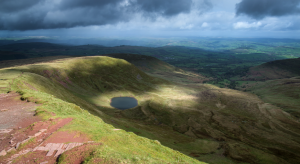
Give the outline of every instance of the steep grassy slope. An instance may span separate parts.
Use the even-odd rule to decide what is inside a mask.
[[[3,91],[12,90],[20,92],[25,99],[42,103],[37,112],[49,118],[48,112],[56,113],[57,117],[75,117],[75,122],[66,129],[82,131],[95,140],[103,142],[105,146],[100,146],[90,159],[101,158],[134,163],[197,163],[197,161],[170,149],[174,149],[201,161],[212,163],[238,163],[242,162],[255,163],[298,163],[300,159],[300,135],[299,122],[287,113],[276,107],[265,103],[253,94],[226,89],[222,89],[214,86],[205,84],[192,86],[177,84],[147,75],[135,66],[123,60],[106,57],[83,57],[59,60],[54,62],[37,64],[17,67],[1,71],[1,79],[7,79],[2,85],[10,83],[7,87],[2,88]],[[110,107],[110,99],[117,96],[133,96],[140,102],[137,107],[122,111]],[[126,131],[113,131],[114,126]],[[7,78],[8,74],[13,76]],[[7,72],[14,72],[14,75]]]

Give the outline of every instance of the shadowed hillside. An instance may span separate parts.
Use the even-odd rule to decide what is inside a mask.
[[[103,142],[106,147],[101,146],[85,160],[101,158],[132,163],[197,163],[196,160],[211,163],[260,163],[265,164],[270,163],[298,163],[300,159],[300,136],[299,121],[279,108],[264,102],[255,95],[239,91],[221,88],[206,84],[200,84],[191,86],[173,83],[166,80],[148,75],[132,64],[125,60],[102,56],[61,59],[47,63],[40,63],[0,70],[1,79],[6,79],[1,82],[2,91],[16,91],[22,95],[22,99],[26,99],[42,104],[36,111],[46,118],[52,117],[56,118],[60,117],[64,118],[71,117],[76,121],[66,129],[71,130],[76,130],[88,135],[95,141]],[[135,97],[138,101],[137,107],[121,111],[110,106],[111,98],[120,96]],[[168,71],[173,71],[174,67],[167,65],[162,65],[158,68],[164,68]],[[58,160],[62,161],[68,161],[67,156],[63,154]],[[150,68],[157,73],[156,67],[149,62]],[[174,153],[174,149],[186,155]],[[122,131],[111,131],[115,128],[122,129]],[[142,60],[144,56],[138,57]]]
[[[298,76],[300,76],[300,58],[296,58],[298,59],[292,59],[278,60],[270,62],[254,67],[250,69],[248,77],[245,78],[251,80],[266,80],[277,79],[288,78]]]

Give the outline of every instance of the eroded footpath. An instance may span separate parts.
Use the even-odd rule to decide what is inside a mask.
[[[66,118],[62,119],[60,118],[44,120],[38,116],[35,116],[35,110],[38,105],[32,102],[22,101],[21,96],[17,93],[12,92],[5,94],[0,94],[0,164],[23,163],[37,163],[46,164],[56,163],[58,157],[63,153],[77,147],[84,147],[77,150],[83,150],[88,145],[98,144],[91,141],[84,135],[76,132],[59,131],[62,127],[68,124],[72,121],[72,118]]]

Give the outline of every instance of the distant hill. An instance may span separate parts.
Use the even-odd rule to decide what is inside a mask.
[[[38,42],[30,42],[28,43],[16,43],[4,45],[0,46],[0,49],[13,49],[17,51],[17,50],[21,50],[36,49],[52,48],[59,49],[69,47],[69,46],[62,45],[50,43]]]
[[[150,46],[152,45],[144,41],[138,41],[122,39],[95,39],[97,38],[84,39],[80,38],[76,39],[49,39],[43,38],[45,39],[23,39],[17,40],[10,39],[0,40],[0,45],[6,45],[18,43],[26,43],[41,42],[58,44],[71,45],[85,45],[90,44],[99,45],[110,46],[129,45],[136,45],[141,46],[145,45]]]
[[[49,56],[59,56],[71,46],[69,46],[61,45],[49,43],[39,42],[32,42],[28,43],[16,43],[4,45],[0,46],[0,61],[6,60],[10,60],[23,59],[40,57]],[[53,54],[52,52],[61,52],[59,53]]]
[[[197,55],[201,55],[208,52],[204,50],[186,47],[178,46],[151,47],[134,46],[124,45],[112,47],[108,47],[95,44],[81,45],[78,46],[62,44],[41,42],[35,42],[23,43],[13,42],[13,43],[2,45],[0,43],[0,60],[9,60],[31,58],[37,57],[52,56],[88,56],[103,55],[115,53],[141,54],[155,57],[161,60],[175,60],[174,55],[180,56],[186,54],[192,53]],[[10,54],[17,54],[20,56],[14,56]]]
[[[23,43],[38,42],[52,42],[55,40],[49,39],[28,39],[16,40],[12,40],[6,39],[4,40],[0,40],[0,45],[6,45],[19,43]]]
[[[252,67],[249,72],[247,77],[245,78],[248,80],[267,80],[276,79],[289,78],[297,76],[300,76],[300,58],[295,58],[297,59],[291,59],[279,60],[268,62],[258,66]]]

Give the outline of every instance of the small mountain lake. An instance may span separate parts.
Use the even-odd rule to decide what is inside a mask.
[[[137,99],[136,99],[132,97],[115,97],[111,99],[111,101],[110,105],[115,108],[122,110],[129,109],[137,106],[138,104],[138,103]]]

